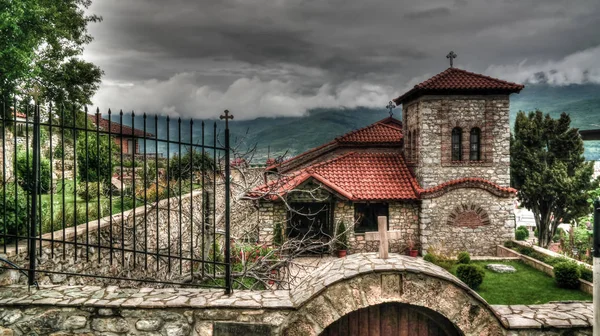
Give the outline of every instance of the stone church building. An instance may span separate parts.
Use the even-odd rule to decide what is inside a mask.
[[[494,255],[497,245],[514,237],[513,202],[517,190],[510,188],[510,154],[509,95],[523,90],[521,85],[451,67],[420,84],[393,100],[396,105],[402,105],[402,121],[391,117],[343,135],[330,142],[267,168],[264,183],[246,195],[258,205],[259,237],[261,242],[272,243],[274,226],[279,223],[285,239],[301,239],[306,237],[323,241],[331,240],[341,222],[348,228],[349,253],[378,251],[377,216],[387,216],[391,252],[404,252],[411,244],[422,253],[431,247],[441,252],[452,253],[467,251],[474,255]]]

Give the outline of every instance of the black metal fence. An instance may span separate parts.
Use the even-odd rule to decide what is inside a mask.
[[[56,108],[51,105],[38,105],[14,99],[10,102],[0,102],[0,131],[2,178],[0,188],[0,251],[9,262],[0,262],[1,268],[15,268],[28,273],[29,283],[65,281],[66,276],[75,281],[115,283],[131,281],[167,285],[191,285],[231,289],[229,222],[229,131],[227,126],[222,134],[218,131],[216,122],[211,125],[145,114],[141,115],[108,112],[104,115],[73,106]]]

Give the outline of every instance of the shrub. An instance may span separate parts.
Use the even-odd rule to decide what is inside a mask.
[[[520,253],[527,256],[531,256],[535,251],[532,247],[526,246],[524,247],[518,247],[517,250]]]
[[[456,271],[457,277],[471,288],[475,290],[480,286],[483,281],[485,274],[482,268],[478,266],[474,265],[468,265],[462,264],[458,266]]]
[[[593,271],[584,265],[581,265],[580,263],[579,268],[581,276],[581,279],[585,280],[589,282],[593,282]]]
[[[215,169],[215,160],[206,153],[196,150],[189,151],[181,156],[181,159],[177,154],[169,161],[169,178],[174,180],[185,179],[190,179],[192,174],[196,172],[200,172],[211,171]]]
[[[469,264],[471,260],[470,255],[468,252],[464,251],[458,254],[457,259],[458,264]]]
[[[507,241],[504,243],[504,247],[506,247],[512,249],[516,247],[517,246],[515,242],[511,241]]]
[[[346,227],[343,221],[339,224],[337,231],[336,248],[336,250],[346,250],[347,248],[348,242],[347,238]]]
[[[64,149],[61,142],[55,146],[53,154],[53,159],[63,159],[64,157]]]
[[[281,223],[277,222],[276,222],[274,227],[273,236],[273,244],[276,246],[281,246],[283,243],[283,235]]]
[[[438,259],[434,254],[428,253],[423,257],[424,260],[430,262],[434,264],[438,264]]]
[[[450,270],[455,264],[455,260],[450,259],[447,255],[442,254],[436,251],[433,247],[429,247],[427,250],[427,254],[424,258],[424,259],[433,263],[447,270]],[[425,259],[426,256],[427,259]]]
[[[534,237],[539,238],[538,235],[539,237],[539,233],[537,228],[535,229],[534,230]]]
[[[16,172],[20,186],[27,192],[32,192],[34,184],[33,167],[33,151],[22,150],[17,153]],[[40,188],[42,193],[48,193],[51,189],[50,161],[46,158],[40,157],[40,169],[39,173],[40,179]]]
[[[98,197],[99,194],[102,195],[104,190],[103,184],[100,182],[83,182],[78,184],[77,191],[77,195],[85,201],[89,201]]]
[[[564,262],[570,262],[570,260],[564,257],[546,257],[544,262],[549,265],[554,266],[559,263]]]
[[[581,277],[581,273],[578,264],[571,262],[560,262],[554,266],[554,275],[558,286],[564,288],[568,288],[575,289],[579,287],[579,278]]]
[[[27,210],[27,193],[17,184],[11,182],[3,185],[0,184],[0,203],[3,209],[3,214],[0,214],[0,234],[3,235],[24,236],[28,233],[28,220],[29,214]],[[7,238],[7,241],[11,241],[15,238]],[[0,243],[4,243],[3,239],[0,237]],[[6,199],[6,203],[4,203],[4,199]]]
[[[529,232],[526,227],[522,226],[519,226],[515,232],[515,235],[516,239],[522,241],[522,240],[526,240],[529,236]]]

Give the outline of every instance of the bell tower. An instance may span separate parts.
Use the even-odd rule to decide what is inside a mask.
[[[462,178],[481,178],[505,188],[510,185],[510,148],[509,95],[522,91],[523,85],[512,83],[452,67],[455,55],[452,51],[447,57],[450,61],[451,67],[426,81],[419,84],[393,101],[398,105],[402,104],[403,115],[404,155],[422,188],[431,188],[446,182]]]

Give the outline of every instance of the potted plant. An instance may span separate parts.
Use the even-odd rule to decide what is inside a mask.
[[[412,257],[417,257],[418,255],[418,250],[414,249],[415,245],[411,235],[409,236],[407,241],[408,255]]]
[[[344,222],[342,221],[338,227],[337,232],[338,234],[336,238],[336,247],[337,253],[339,258],[344,258],[347,254],[347,237],[346,228]]]

